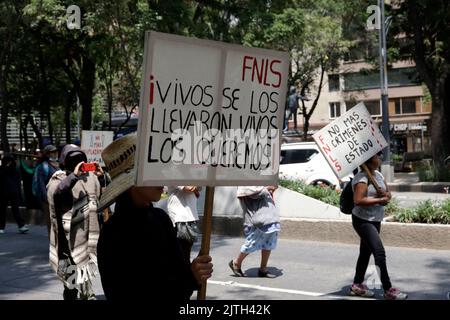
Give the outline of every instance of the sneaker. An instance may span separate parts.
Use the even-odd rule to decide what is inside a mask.
[[[2,229],[0,229],[0,234],[4,234],[6,232]]]
[[[17,230],[21,233],[24,234],[28,232],[29,230],[29,228],[28,227],[24,225],[24,226],[21,227]]]
[[[395,288],[391,287],[389,290],[385,291],[384,298],[387,300],[406,300],[408,296],[407,294],[402,292],[397,288]]]
[[[243,277],[245,276],[241,269],[241,268],[236,267],[236,266],[233,260],[232,259],[229,263],[229,266],[233,272],[235,276],[239,277]]]
[[[374,292],[368,289],[365,285],[361,284],[352,284],[349,294],[353,296],[356,296],[365,297],[369,298],[374,296]]]

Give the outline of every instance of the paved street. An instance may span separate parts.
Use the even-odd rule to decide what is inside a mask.
[[[214,277],[208,282],[207,299],[224,299],[239,300],[256,299],[260,300],[281,299],[349,299],[346,293],[352,278],[359,247],[352,245],[292,240],[280,240],[277,249],[273,252],[269,262],[270,270],[280,276],[274,279],[255,278],[259,261],[259,253],[250,255],[244,262],[243,270],[248,276],[240,279],[232,276],[227,264],[232,257],[236,256],[242,242],[242,238],[214,237],[210,246],[214,264]],[[26,235],[17,234],[15,225],[9,224],[6,229],[7,233],[0,236],[0,299],[62,299],[62,287],[48,266],[48,244],[45,227],[31,226],[31,233]],[[387,247],[388,266],[393,284],[408,292],[411,299],[447,299],[447,294],[450,290],[450,251],[425,250]],[[371,266],[368,273],[369,282],[376,286],[380,284]],[[94,284],[99,299],[105,299],[98,279]],[[381,298],[382,290],[376,290],[377,298]],[[194,251],[199,250],[196,244]]]

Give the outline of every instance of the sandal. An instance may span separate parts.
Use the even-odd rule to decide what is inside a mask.
[[[231,260],[228,265],[229,265],[229,266],[233,272],[235,276],[240,277],[245,277],[244,273],[242,272],[241,268],[236,267],[233,260]]]
[[[260,268],[258,271],[258,277],[272,278],[276,278],[277,277],[276,275],[271,273],[268,271],[262,271]]]

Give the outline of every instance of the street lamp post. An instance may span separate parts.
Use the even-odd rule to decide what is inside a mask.
[[[387,147],[383,151],[383,155],[382,172],[387,182],[393,181],[393,176],[390,155],[390,125],[389,120],[388,97],[387,61],[386,40],[387,29],[389,25],[385,23],[384,6],[384,0],[378,0],[378,4],[380,11],[379,43],[379,52],[380,74],[381,107],[382,109],[382,133],[387,142]]]

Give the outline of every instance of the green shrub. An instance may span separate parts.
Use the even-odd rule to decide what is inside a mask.
[[[416,215],[414,210],[409,208],[400,208],[394,213],[395,221],[396,221],[404,223],[411,223],[416,222]]]
[[[450,224],[450,199],[447,200],[440,203],[429,200],[418,203],[416,207],[412,208],[400,208],[397,200],[393,199],[385,208],[385,212],[386,216],[393,215],[395,221],[406,223],[431,223]],[[339,207],[340,193],[334,189],[330,187],[316,186],[308,185],[301,181],[285,180],[280,180],[279,184],[288,189],[292,190],[334,206]]]
[[[427,201],[419,202],[415,209],[418,222],[425,223],[435,223],[436,218],[439,207],[434,204],[431,200],[425,200]]]
[[[326,203],[334,206],[339,207],[340,193],[334,189],[330,187],[326,186],[318,186],[308,185],[301,181],[285,180],[280,180],[279,184],[284,187],[291,190],[298,192],[315,199],[322,201]]]
[[[395,199],[391,199],[391,200],[385,208],[385,215],[388,216],[394,215],[394,214],[400,210],[399,204],[397,200]]]
[[[417,206],[413,208],[398,208],[394,215],[396,221],[408,223],[429,223],[450,224],[450,199],[440,203],[434,202],[430,200],[419,202]]]
[[[433,169],[431,168],[424,167],[420,167],[417,171],[420,183],[421,182],[434,182],[435,180],[435,173]]]
[[[433,165],[428,164],[424,164],[419,167],[418,167],[417,171],[420,183],[421,182],[431,182],[446,181],[450,181],[450,170],[446,168],[442,168],[438,169]]]

